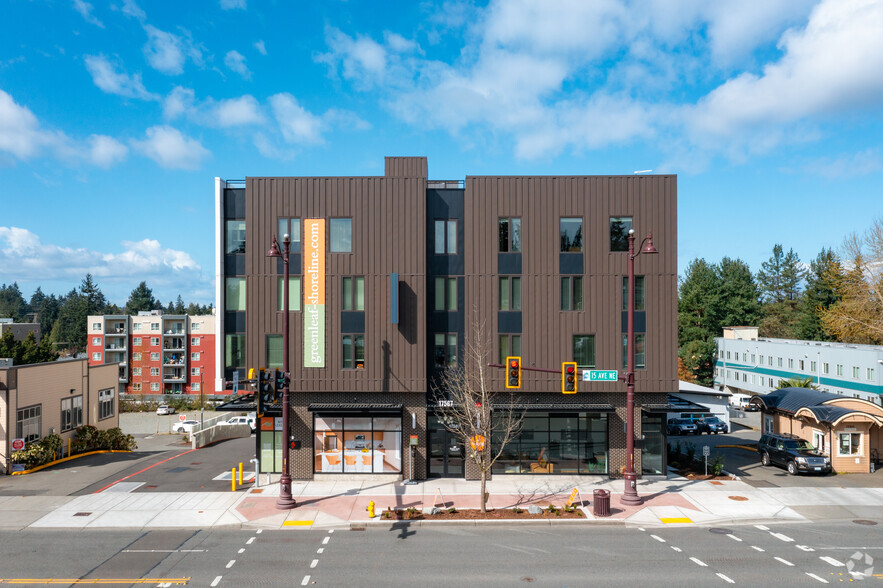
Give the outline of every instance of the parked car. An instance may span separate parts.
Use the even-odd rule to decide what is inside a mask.
[[[761,436],[758,446],[762,465],[767,466],[773,464],[785,467],[790,475],[796,475],[801,472],[815,472],[823,474],[831,473],[832,469],[830,457],[819,452],[811,443],[797,436],[788,434],[773,434],[769,433]]]
[[[729,404],[733,409],[749,412],[759,411],[759,409],[757,405],[750,402],[752,395],[744,394],[732,394],[729,400]]]
[[[697,425],[689,419],[679,418],[681,419],[673,419],[668,422],[667,427],[668,435],[678,435],[697,434],[698,430]]]
[[[184,433],[188,434],[192,433],[195,428],[199,425],[199,422],[195,420],[187,420],[175,423],[172,427],[172,432],[177,433]]]
[[[167,415],[174,414],[176,411],[174,407],[167,405],[161,405],[157,408],[156,413],[158,415]]]
[[[698,421],[697,424],[699,433],[717,434],[720,433],[728,433],[728,424],[717,417],[708,417]]]
[[[256,420],[254,417],[244,416],[235,416],[230,418],[225,422],[228,424],[245,424],[249,425],[252,433],[256,432]]]

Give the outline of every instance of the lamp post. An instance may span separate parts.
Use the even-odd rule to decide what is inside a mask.
[[[634,230],[630,228],[628,239],[628,297],[627,320],[627,370],[626,374],[627,392],[626,444],[627,456],[627,462],[624,474],[625,491],[621,500],[624,505],[639,505],[644,502],[637,493],[636,486],[636,474],[634,470],[634,420],[635,402],[634,393],[635,371],[634,322],[635,292],[635,283],[634,260],[639,254],[658,254],[657,250],[653,244],[651,232],[642,242],[639,253],[635,253],[635,241]]]
[[[283,235],[282,251],[274,234],[271,247],[267,253],[267,257],[277,257],[282,259],[284,269],[283,276],[283,370],[285,377],[285,383],[282,391],[283,431],[283,462],[282,475],[280,479],[280,493],[276,503],[276,509],[290,509],[296,507],[296,501],[292,498],[291,487],[291,479],[289,471],[289,454],[290,425],[289,414],[290,410],[289,397],[290,382],[289,361],[289,279],[290,267],[289,263],[290,249],[290,237],[288,233]]]

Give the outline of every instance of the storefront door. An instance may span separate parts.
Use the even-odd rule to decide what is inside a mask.
[[[429,477],[464,477],[464,470],[465,448],[458,438],[449,431],[443,428],[429,428]]]

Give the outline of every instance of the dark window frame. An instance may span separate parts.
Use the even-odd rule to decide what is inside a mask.
[[[280,334],[275,334],[269,333],[265,335],[265,364],[268,369],[282,369],[284,357],[283,355],[282,342],[283,336]],[[278,346],[278,351],[279,361],[275,362],[271,362],[271,341],[276,341]]]
[[[284,234],[288,233],[291,239],[290,248],[291,253],[301,253],[301,219],[298,217],[279,217],[277,221],[277,228],[279,232],[277,237],[281,249]],[[291,229],[294,225],[298,228],[296,237]]]
[[[434,227],[433,232],[434,240],[433,251],[435,255],[457,255],[458,249],[457,243],[458,229],[458,219],[440,219],[434,219]],[[439,251],[439,244],[441,243],[443,251]],[[453,240],[450,233],[453,226]],[[441,233],[438,232],[441,225]]]
[[[522,348],[522,335],[519,333],[502,333],[498,335],[497,341],[498,347],[498,356],[501,364],[505,364],[507,356],[521,356]],[[504,339],[506,341],[505,350],[503,343]],[[516,341],[518,349],[514,349]]]
[[[435,333],[433,339],[433,360],[435,367],[440,369],[457,366],[459,362],[459,355],[458,351],[459,337],[457,332],[445,332],[443,333]],[[451,354],[451,337],[453,337],[453,358]],[[442,337],[442,344],[438,343],[438,337]]]
[[[498,310],[502,312],[509,312],[511,311],[520,312],[523,306],[521,280],[521,275],[501,275],[498,279],[498,293],[499,297],[498,304]],[[505,308],[504,309],[503,282],[506,282]],[[516,308],[515,286],[516,282],[518,285],[517,307]]]
[[[596,334],[573,334],[572,344],[573,360],[577,363],[577,367],[581,369],[595,369],[597,364],[597,357]],[[591,361],[590,363],[585,363],[581,361],[586,358],[579,357],[577,339],[585,339],[586,343],[590,343]]]
[[[583,232],[585,223],[583,217],[559,217],[559,246],[560,252],[582,252],[584,249],[585,236]],[[572,243],[565,230],[565,224],[573,224],[575,221],[579,221],[579,226],[574,237]]]
[[[506,217],[498,219],[498,250],[502,253],[522,253],[522,246],[521,217]]]
[[[98,397],[98,420],[104,420],[112,417],[116,414],[115,405],[116,392],[114,388],[107,388],[109,389],[99,390]]]
[[[365,333],[342,333],[341,338],[342,360],[342,369],[347,370],[365,370]],[[356,352],[358,340],[361,340],[361,360],[360,362]],[[348,353],[347,344],[347,339],[350,339],[350,347]]]
[[[633,227],[633,217],[629,216],[611,216],[609,219],[609,252],[628,252],[628,240],[629,232]],[[622,224],[624,232],[617,230],[616,236],[614,233],[614,225],[617,223]]]
[[[225,255],[237,255],[246,253],[246,223],[245,219],[226,219],[224,227],[225,231]],[[230,224],[232,223],[241,223],[241,229],[238,228],[233,230],[242,234],[241,243],[237,237],[236,242],[241,244],[237,247],[231,250],[231,231]]]
[[[343,311],[365,311],[365,276],[343,276],[341,279],[341,307]],[[358,284],[361,284],[361,288],[362,302],[360,306],[358,303]],[[346,282],[351,281],[349,296],[346,292]]]
[[[352,217],[334,217],[329,220],[329,253],[353,253],[353,228]],[[340,227],[344,226],[348,222],[349,249],[347,250],[335,248],[335,226],[337,226],[340,231]],[[347,234],[345,232],[343,236],[337,235],[338,240],[342,238]],[[341,221],[347,221],[342,225]]]
[[[445,276],[434,276],[434,286],[433,310],[441,312],[452,312],[458,310],[458,303],[459,285],[457,277]],[[450,291],[450,284],[453,284],[454,292]],[[440,297],[441,295],[442,308],[439,308]],[[441,282],[441,288],[438,287]]]
[[[646,280],[644,275],[635,275],[635,311],[646,311]],[[628,298],[628,283],[629,279],[628,276],[622,276],[622,298],[621,311],[628,311],[628,306],[627,302]]]
[[[635,333],[635,370],[646,369],[646,333]],[[622,346],[623,370],[627,370],[627,365],[628,353],[627,349],[628,337],[627,333],[622,334]]]
[[[16,409],[16,438],[20,438],[24,439],[26,443],[33,441],[38,440],[42,437],[42,403],[28,406]],[[25,434],[25,423],[31,421],[36,421],[36,434]],[[26,412],[33,413],[25,415]],[[27,429],[31,428],[30,423]]]
[[[83,424],[83,394],[60,399],[61,408],[60,427],[61,432],[69,431],[77,428]],[[79,400],[79,406],[76,405],[76,400]]]
[[[583,276],[561,276],[561,281],[560,286],[561,290],[560,294],[561,306],[562,311],[584,311],[584,301]],[[577,293],[580,294],[577,301]],[[565,293],[568,295],[565,300]]]

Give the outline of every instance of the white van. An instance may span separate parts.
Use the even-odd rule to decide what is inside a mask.
[[[248,416],[234,416],[227,420],[225,424],[246,424],[250,426],[252,434],[256,431],[256,422],[255,418]]]
[[[756,406],[750,403],[751,395],[743,394],[731,394],[729,401],[729,406],[737,410],[748,411],[753,411],[758,410]]]

